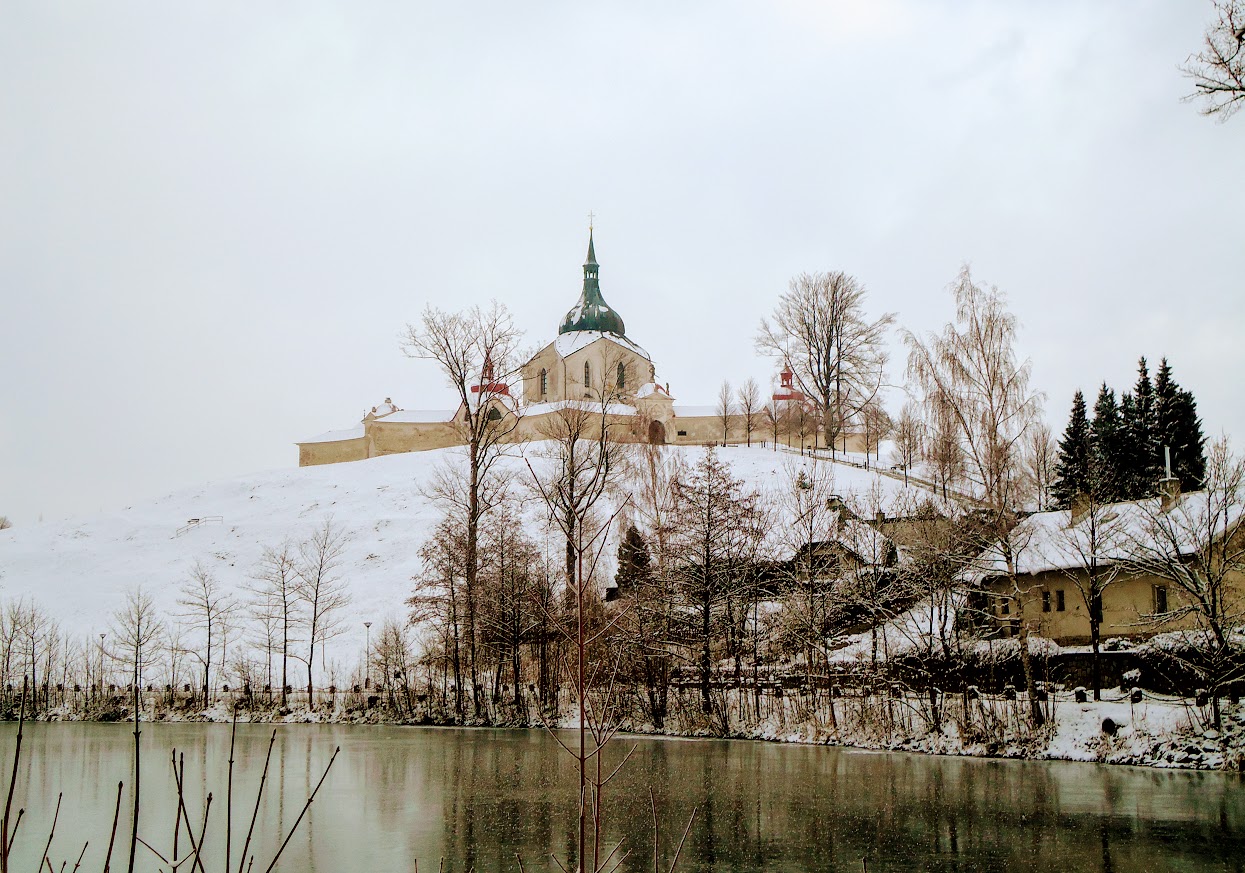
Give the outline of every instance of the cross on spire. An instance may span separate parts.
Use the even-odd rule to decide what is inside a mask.
[[[591,232],[593,228],[594,224],[595,213],[591,211],[588,213],[590,232]]]

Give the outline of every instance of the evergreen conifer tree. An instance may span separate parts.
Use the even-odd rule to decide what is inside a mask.
[[[1154,429],[1157,454],[1156,465],[1162,463],[1162,454],[1165,447],[1170,449],[1173,476],[1180,480],[1182,489],[1191,490],[1201,486],[1205,473],[1205,440],[1193,395],[1179,386],[1172,377],[1170,365],[1164,357],[1156,376],[1154,386]]]
[[[1104,381],[1095,405],[1094,416],[1090,429],[1089,490],[1097,502],[1112,502],[1119,499],[1122,491],[1121,484],[1125,468],[1122,450],[1122,423],[1114,392]]]
[[[1145,357],[1140,357],[1137,382],[1133,394],[1124,396],[1121,401],[1121,413],[1124,447],[1124,466],[1121,499],[1138,499],[1151,495],[1160,476],[1159,457],[1161,453],[1156,445],[1154,411],[1154,394]]]
[[[1054,507],[1065,509],[1069,507],[1076,495],[1089,489],[1089,426],[1083,393],[1079,390],[1075,393],[1068,426],[1059,442],[1054,481],[1050,491]]]
[[[651,558],[646,541],[633,523],[628,528],[619,546],[618,555],[618,566],[615,581],[620,595],[630,595],[649,578]]]

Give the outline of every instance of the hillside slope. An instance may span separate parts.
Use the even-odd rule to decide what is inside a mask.
[[[178,590],[195,561],[202,561],[228,589],[241,596],[265,546],[304,538],[329,515],[351,535],[340,569],[352,592],[342,636],[329,644],[329,659],[347,668],[358,661],[364,647],[364,620],[378,625],[387,617],[402,617],[412,578],[420,571],[419,549],[440,516],[420,491],[440,465],[454,462],[461,449],[387,456],[359,462],[249,474],[180,491],[115,513],[0,531],[0,602],[33,599],[51,615],[70,639],[93,641],[110,627],[112,614],[123,605],[126,592],[141,585],[165,617],[178,614]],[[789,479],[786,467],[814,462],[759,448],[721,448],[718,455],[731,464],[735,475],[758,489],[773,490]],[[890,502],[906,492],[897,480],[844,465],[835,465],[836,483],[841,494],[862,493],[876,485]],[[517,455],[501,461],[517,477],[529,477],[526,461]],[[703,451],[695,448],[669,448],[693,464]],[[178,533],[191,520],[220,516],[221,520],[203,523]],[[533,525],[539,527],[539,505],[527,502]],[[531,456],[539,455],[539,443],[525,447]]]

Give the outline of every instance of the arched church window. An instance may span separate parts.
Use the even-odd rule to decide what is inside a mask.
[[[495,406],[490,408],[487,417],[489,421],[499,421],[503,417],[500,411]]]
[[[548,387],[548,377],[546,369],[542,368],[539,374],[539,392],[542,397],[547,395]]]
[[[585,362],[584,366],[583,383],[586,388],[591,385],[591,379],[590,366],[589,362]]]
[[[626,386],[626,375],[625,366],[621,361],[617,366],[617,387],[623,390]]]

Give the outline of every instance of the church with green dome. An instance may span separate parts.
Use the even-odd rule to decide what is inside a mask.
[[[491,406],[490,415],[499,419],[514,417],[508,438],[514,442],[546,439],[562,410],[571,405],[604,409],[612,437],[620,441],[687,445],[744,441],[749,438],[743,415],[730,415],[725,429],[715,407],[677,405],[668,385],[659,382],[651,354],[627,335],[624,319],[603,297],[593,235],[591,227],[579,298],[559,324],[556,337],[518,368],[519,385],[494,382],[491,364],[481,376],[480,394]],[[328,432],[298,443],[300,466],[359,460],[388,454],[444,448],[463,444],[462,409],[406,410],[387,397],[383,403],[372,407],[354,427]],[[800,399],[775,394],[775,402],[802,403]]]

